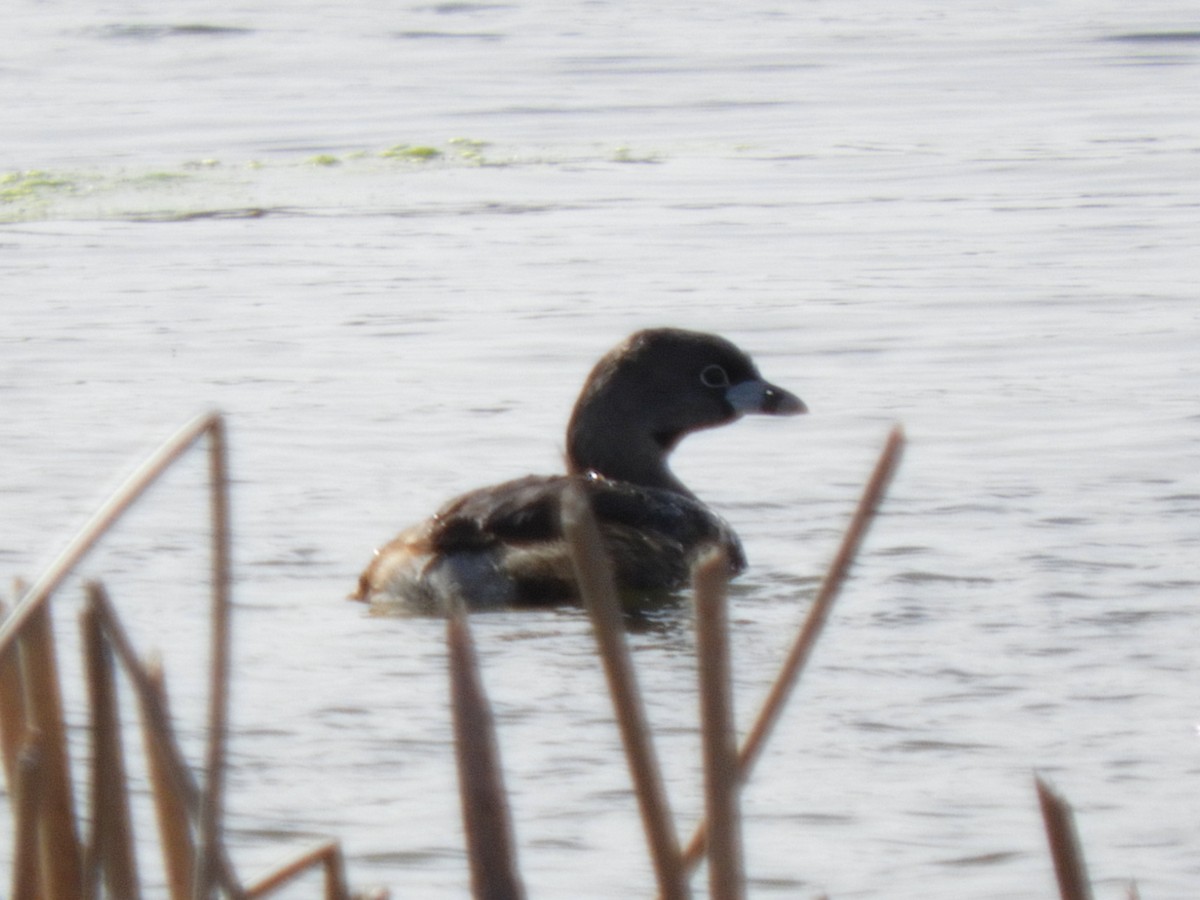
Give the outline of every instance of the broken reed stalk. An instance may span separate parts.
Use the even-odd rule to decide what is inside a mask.
[[[709,889],[712,900],[741,900],[745,894],[740,812],[736,730],[733,707],[727,595],[729,560],[725,553],[715,550],[705,555],[696,566],[693,575],[704,770],[706,819],[711,825],[709,833]]]
[[[185,831],[190,846],[191,821],[200,815],[202,800],[201,791],[178,746],[165,701],[165,692],[154,684],[154,679],[141,663],[106,594],[101,593],[96,596],[94,605],[105,634],[132,685],[142,718],[146,740],[153,742],[154,751],[148,754],[152,763],[151,776],[156,772],[156,804],[160,804],[160,831],[162,831],[162,803],[167,803],[170,808],[186,807],[187,813],[172,831],[180,841]],[[222,888],[237,897],[241,890],[223,846],[218,848],[218,867],[216,877]],[[192,896],[196,879],[190,866],[194,866],[196,857],[193,852],[187,878],[185,897]],[[178,843],[172,842],[178,853],[184,852]]]
[[[289,861],[247,886],[243,895],[244,900],[258,900],[286,886],[313,868],[321,865],[325,873],[325,900],[349,900],[350,894],[346,884],[343,859],[338,841],[327,841]]]
[[[200,790],[178,747],[168,711],[163,702],[164,693],[155,688],[151,673],[141,663],[107,595],[101,592],[93,598],[96,613],[105,635],[131,683],[144,723],[144,733],[155,738],[157,746],[165,747],[171,760],[170,791],[185,802],[191,814],[199,812]],[[161,669],[156,662],[152,667],[156,669],[161,680]]]
[[[807,661],[849,572],[852,563],[899,463],[905,441],[903,430],[898,424],[891,431],[832,563],[817,593],[805,622],[790,650],[765,700],[757,718],[743,742],[739,754],[739,781],[744,782],[748,779],[764,743],[773,729]],[[701,821],[684,852],[684,864],[690,870],[698,864],[705,852],[707,841],[707,822]]]
[[[1062,900],[1092,900],[1092,893],[1072,811],[1069,803],[1042,779],[1035,776],[1035,784]]]
[[[7,784],[12,785],[17,784],[18,762],[20,753],[27,739],[27,723],[18,653],[0,656],[0,747]],[[0,622],[4,619],[8,611],[4,604],[0,601]],[[18,594],[24,590],[18,587]]]
[[[177,790],[174,785],[179,769],[178,757],[172,755],[166,732],[152,726],[151,719],[144,711],[146,702],[158,709],[163,720],[170,721],[167,692],[161,664],[156,660],[145,667],[146,688],[149,698],[143,705],[143,737],[149,779],[155,804],[169,897],[173,900],[189,900],[194,882],[195,848],[188,813],[188,793],[195,793],[191,785]]]
[[[0,659],[8,652],[28,619],[60,585],[99,540],[161,475],[200,438],[211,431],[222,420],[219,413],[211,412],[199,416],[182,428],[133,473],[88,521],[67,546],[25,593],[9,616],[0,626]]]
[[[604,550],[599,531],[585,496],[576,486],[564,494],[561,511],[563,531],[569,545],[577,583],[591,618],[633,781],[658,885],[659,896],[667,900],[679,900],[690,896],[686,871],[683,867],[676,833],[625,636],[623,617],[610,563]]]
[[[449,657],[452,708],[460,792],[471,874],[473,896],[479,900],[519,900],[526,896],[517,865],[512,822],[505,789],[494,721],[481,679],[477,655],[465,612],[460,609],[452,612],[447,621],[447,642]]]
[[[213,893],[221,867],[222,845],[223,795],[229,699],[231,584],[231,551],[228,462],[226,432],[223,418],[216,416],[209,423],[209,475],[212,540],[211,556],[212,622],[207,748],[206,753],[206,780],[199,820],[195,900],[207,900]]]
[[[16,843],[12,885],[12,897],[16,900],[41,897],[39,870],[38,812],[41,799],[41,764],[42,756],[36,735],[31,735],[18,757],[14,769],[15,778],[8,783],[13,786],[13,799]]]
[[[19,643],[25,708],[30,732],[36,733],[39,747],[39,771],[38,836],[40,877],[43,895],[50,900],[73,900],[81,895],[83,887],[80,844],[76,824],[65,727],[52,624],[48,606],[38,606],[28,618]]]
[[[128,794],[128,784],[120,733],[120,721],[111,648],[106,643],[96,608],[96,597],[105,591],[97,582],[87,584],[88,604],[81,613],[81,622],[91,718],[92,755],[91,776],[91,830],[86,877],[89,893],[94,893],[102,871],[108,896],[136,900],[140,895]]]

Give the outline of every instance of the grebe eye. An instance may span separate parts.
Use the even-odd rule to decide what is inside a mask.
[[[700,380],[703,385],[710,388],[725,388],[730,386],[729,378],[725,370],[720,365],[712,364],[705,367],[700,374]]]

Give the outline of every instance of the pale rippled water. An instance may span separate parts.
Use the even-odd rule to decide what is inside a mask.
[[[0,208],[0,574],[33,576],[132,465],[195,411],[215,405],[231,416],[237,540],[235,728],[229,802],[234,859],[249,873],[325,835],[342,838],[355,884],[389,884],[399,896],[462,897],[465,887],[439,622],[375,619],[341,600],[373,546],[459,489],[560,465],[561,431],[578,385],[597,355],[634,328],[663,323],[721,331],[754,352],[766,374],[808,400],[811,417],[743,423],[687,441],[675,468],[740,529],[753,566],[735,592],[737,704],[748,720],[792,637],[890,423],[903,421],[912,441],[903,469],[816,658],[745,796],[747,854],[754,896],[1006,898],[1054,891],[1030,775],[1043,772],[1074,801],[1098,896],[1118,897],[1135,876],[1145,897],[1192,897],[1200,877],[1200,611],[1200,377],[1197,228],[1200,211],[1200,23],[1190,3],[1070,3],[526,4],[109,4],[89,13],[18,0],[0,36],[0,81],[6,107],[0,171],[44,170],[47,187],[9,178]],[[589,631],[578,611],[479,616],[475,628],[500,729],[526,877],[533,897],[647,896],[653,883]],[[197,745],[205,633],[203,463],[197,458],[169,477],[85,568],[104,577],[142,647],[160,647],[191,748]],[[632,636],[674,802],[684,824],[700,807],[691,624],[685,606]],[[398,143],[442,149],[432,162],[378,156]],[[73,629],[75,584],[57,609],[65,639]],[[0,870],[8,869],[9,819],[0,815]]]

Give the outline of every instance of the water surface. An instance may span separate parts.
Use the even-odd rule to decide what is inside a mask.
[[[888,427],[901,420],[912,440],[904,467],[813,663],[745,796],[747,858],[754,896],[1009,897],[1054,890],[1031,781],[1041,771],[1072,799],[1099,897],[1137,877],[1144,897],[1188,897],[1197,879],[1197,674],[1200,433],[1196,237],[1200,132],[1195,12],[1182,3],[858,4],[374,4],[111,5],[90,13],[19,3],[0,38],[7,109],[0,200],[0,571],[32,577],[131,466],[198,409],[226,410],[232,433],[237,554],[234,740],[229,800],[233,858],[247,875],[325,835],[342,839],[355,885],[388,884],[398,896],[455,897],[466,891],[439,622],[372,618],[342,599],[374,546],[460,489],[561,466],[562,429],[579,385],[597,356],[634,328],[663,323],[719,331],[751,350],[768,376],[806,399],[813,415],[788,421],[751,420],[688,440],[674,462],[679,475],[739,528],[752,564],[734,594],[737,711],[748,722],[797,627]],[[532,897],[647,895],[653,882],[587,624],[578,611],[479,616],[475,624],[514,802],[522,866]],[[141,648],[161,650],[190,749],[199,748],[205,608],[203,461],[174,471],[84,568],[106,580]],[[701,806],[691,623],[686,604],[632,638],[682,831]],[[75,585],[57,611],[65,641],[74,630]]]

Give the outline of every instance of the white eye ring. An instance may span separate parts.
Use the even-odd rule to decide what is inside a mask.
[[[726,388],[730,386],[729,378],[726,372],[720,365],[714,364],[710,364],[703,369],[700,374],[700,380],[703,385],[710,388]]]

